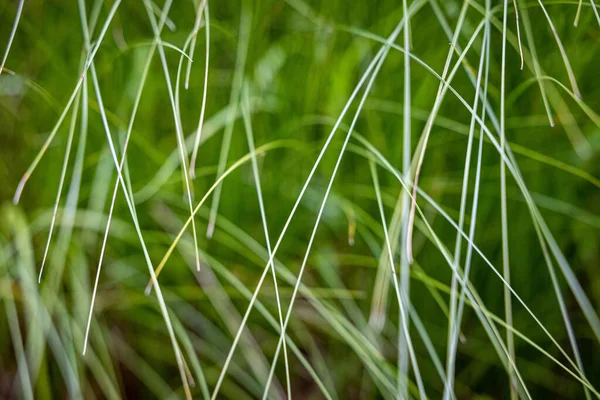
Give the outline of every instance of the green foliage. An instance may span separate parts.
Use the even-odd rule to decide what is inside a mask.
[[[371,1],[269,0],[151,2],[0,0],[0,43],[5,43],[0,81],[0,397],[49,398],[332,398],[600,398],[600,272],[600,84],[600,17],[593,1],[389,0]]]

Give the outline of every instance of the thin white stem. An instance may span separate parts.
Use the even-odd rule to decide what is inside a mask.
[[[197,37],[197,33],[199,30],[202,20],[202,15],[205,7],[207,7],[207,0],[202,0],[202,2],[198,8],[196,14],[196,18],[193,30],[193,35],[191,40],[190,49],[190,57],[187,64],[184,86],[186,90],[189,88],[189,83],[191,72],[191,68],[194,54],[195,50],[195,46]]]
[[[48,235],[41,265],[38,277],[38,283],[40,283],[50,246],[55,224],[63,188],[65,180],[73,142],[77,118],[81,95],[81,91],[78,91],[77,98],[73,109],[67,142],[65,150],[65,154],[59,180],[58,188]]]
[[[7,46],[0,65],[0,76],[4,69],[6,61],[8,57],[12,43],[16,34],[17,29],[19,24],[23,8],[25,0],[19,0],[15,17],[8,41]]]
[[[205,16],[206,48],[205,62],[204,83],[202,101],[201,109],[197,131],[190,163],[190,169],[189,173],[192,178],[195,178],[195,173],[197,157],[199,147],[203,128],[208,84],[209,63],[210,43],[210,20],[208,3],[204,9]]]
[[[409,257],[406,251],[402,251],[400,262],[400,280],[402,297],[406,303],[407,311],[400,308],[401,325],[407,328],[398,330],[398,374],[397,379],[398,393],[401,398],[408,398],[409,354],[407,350],[410,344],[409,335],[410,325],[409,321],[411,305],[410,300],[410,268]],[[403,125],[403,172],[407,178],[410,174],[411,146],[411,85],[410,52],[411,33],[410,26],[410,17],[408,9],[407,0],[403,0],[403,11],[405,22],[403,37],[404,48],[408,51],[404,52],[404,70]],[[405,194],[402,199],[402,220],[401,237],[402,249],[406,249],[406,245],[408,230],[408,213],[409,205],[408,198]],[[396,285],[397,275],[393,273],[393,279]],[[390,257],[390,262],[393,271],[393,259]]]

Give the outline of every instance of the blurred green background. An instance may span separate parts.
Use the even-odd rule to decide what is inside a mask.
[[[50,248],[40,284],[36,282],[51,224],[73,113],[69,111],[15,206],[11,201],[21,179],[51,133],[81,76],[85,47],[77,2],[27,0],[0,81],[0,282],[0,397],[168,398],[186,395],[156,296],[143,294],[150,276],[123,193],[119,190],[103,261],[86,356],[80,353],[116,174],[89,71],[81,92],[67,171]],[[373,37],[387,38],[404,16],[401,1],[210,1],[210,45],[206,111],[192,191],[195,205],[215,182],[224,135],[232,128],[228,167],[248,153],[235,63],[248,94],[249,113],[256,146],[273,146],[257,158],[271,245],[275,243],[337,117],[382,44]],[[368,324],[377,290],[378,269],[389,268],[385,238],[364,140],[369,142],[397,171],[403,171],[404,54],[391,48],[362,109],[327,202],[290,319],[288,350],[292,392],[296,398],[395,398],[400,310],[389,280],[383,329]],[[578,1],[542,1],[569,60],[582,100],[571,97],[569,79],[557,42],[539,2],[518,1],[520,34],[526,63],[521,71],[513,2],[509,2],[506,65],[502,70],[502,2],[491,2],[488,98],[491,109],[500,116],[501,76],[505,73],[505,135],[528,190],[593,309],[600,308],[600,86],[600,25],[589,3],[584,1],[578,26],[573,27]],[[238,327],[268,259],[251,162],[245,162],[224,179],[213,238],[205,237],[212,197],[201,207],[195,219],[202,270],[196,273],[191,229],[187,230],[158,279],[193,386],[190,393],[200,399],[213,392]],[[155,268],[190,215],[170,98],[158,52],[154,53],[133,127],[124,171],[150,257]],[[507,171],[506,195],[511,286],[571,359],[573,352],[558,299],[564,300],[590,386],[600,387],[600,344],[552,253],[549,257],[562,298],[556,295],[532,214],[513,176]],[[107,119],[120,158],[137,90],[154,36],[143,1],[124,1],[120,5],[93,60]],[[429,141],[418,185],[454,220],[458,222],[471,114],[451,92],[442,101]],[[275,286],[269,272],[241,340],[219,393],[219,398],[261,398],[279,336]],[[452,270],[418,214],[414,234],[414,262],[410,268],[410,303],[445,367]],[[532,398],[585,398],[584,385],[558,364],[575,369],[523,306],[513,297],[513,327],[528,339],[515,337],[515,363]],[[450,50],[454,67],[460,51],[449,46],[463,6],[467,8],[456,43],[464,48],[484,18],[485,1],[410,1],[411,52],[441,75]],[[183,86],[188,60],[181,55],[202,1],[174,1],[161,36],[173,88],[181,62],[177,109],[190,158],[202,104],[206,45],[204,20],[198,33],[188,89]],[[355,100],[322,160],[277,251],[278,291],[286,311],[327,186],[357,105]],[[456,398],[510,398],[508,372],[472,307],[467,304],[461,327],[454,382]],[[500,155],[487,137],[483,143],[475,244],[502,274]],[[440,81],[415,60],[410,61],[412,157],[436,99]],[[469,278],[488,311],[505,321],[503,284],[479,255],[474,253]],[[428,398],[443,398],[444,384],[414,321],[410,326],[412,342]],[[450,84],[470,105],[476,93],[467,71],[477,76],[484,34],[481,29]],[[395,218],[403,188],[381,162],[378,168],[380,192],[389,226]],[[457,230],[420,195],[422,214],[451,255]],[[94,45],[114,3],[100,0],[85,2]],[[0,0],[0,51],[8,41],[19,1]],[[470,218],[479,130],[475,128],[464,232],[475,222]],[[286,397],[286,371],[280,354],[269,398]],[[533,65],[549,78],[542,81],[556,125],[550,125]],[[249,21],[245,62],[239,60],[245,20]],[[409,396],[419,398],[414,370],[411,366]],[[396,269],[405,247],[394,245]],[[532,59],[527,24],[537,53]],[[499,133],[487,118],[486,123],[497,139]],[[495,322],[503,338],[507,328]],[[157,20],[164,4],[155,5]],[[403,31],[395,42],[403,47]]]

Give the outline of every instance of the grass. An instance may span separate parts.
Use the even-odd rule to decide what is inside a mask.
[[[5,44],[0,73],[0,196],[0,397],[69,398],[366,398],[600,398],[598,350],[600,342],[599,208],[600,88],[596,83],[600,54],[600,18],[594,1],[384,0],[377,3],[306,0],[79,2],[70,5],[44,0],[0,2],[0,42]]]

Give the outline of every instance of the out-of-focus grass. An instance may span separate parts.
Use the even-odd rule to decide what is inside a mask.
[[[462,398],[599,398],[600,284],[600,115],[600,19],[592,1],[412,1],[289,1],[77,2],[0,0],[0,46],[10,45],[0,77],[0,397],[49,398],[193,397],[202,398]],[[38,154],[43,154],[24,187],[22,177]],[[409,212],[414,203],[414,229]]]

